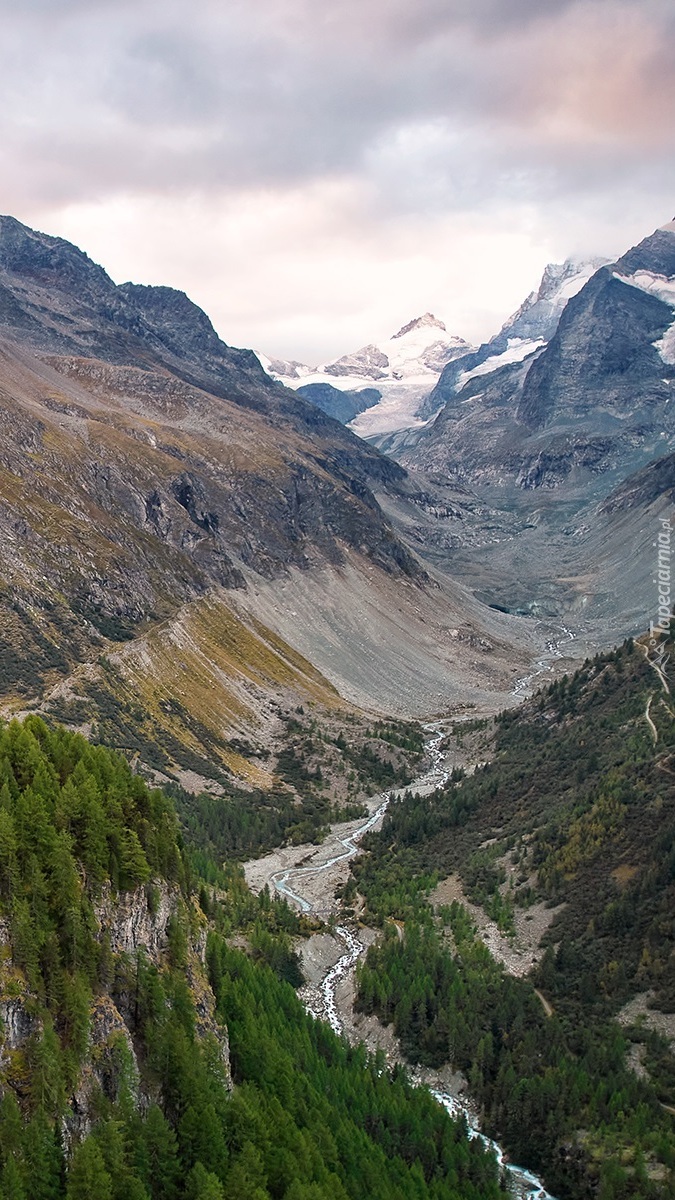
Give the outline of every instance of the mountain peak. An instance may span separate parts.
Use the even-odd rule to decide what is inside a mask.
[[[396,333],[392,337],[391,341],[402,337],[413,330],[428,327],[435,327],[442,331],[447,332],[445,324],[437,318],[431,313],[427,313],[410,321],[406,324]]]
[[[551,263],[545,267],[538,290],[531,295],[534,300],[567,300],[580,289],[587,280],[602,266],[608,262],[606,258],[596,256],[588,258],[568,258],[562,263]],[[530,302],[529,296],[526,305]]]
[[[621,275],[631,275],[639,271],[646,271],[669,278],[675,276],[675,220],[660,227],[621,257],[614,265],[617,272]]]
[[[78,294],[107,293],[115,290],[115,285],[102,267],[92,261],[87,254],[63,238],[52,236],[30,228],[11,216],[0,214],[0,268],[12,274],[21,275],[38,285]]]

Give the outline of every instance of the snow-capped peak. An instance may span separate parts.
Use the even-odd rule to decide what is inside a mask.
[[[306,367],[296,362],[285,362],[258,355],[267,372],[292,387],[323,381],[341,389],[350,389],[390,382],[402,382],[419,385],[428,390],[446,363],[472,349],[463,338],[448,334],[444,323],[429,312],[410,321],[389,339],[375,343],[370,343],[351,353],[322,364],[315,368]]]
[[[432,327],[437,328],[443,332],[447,332],[446,325],[432,314],[428,312],[427,313],[410,321],[401,328],[397,333],[393,334],[391,340],[394,340],[402,337],[414,330]]]
[[[291,388],[307,388],[313,385],[328,385],[342,392],[358,393],[375,388],[380,394],[380,401],[355,418],[351,427],[364,436],[415,423],[415,414],[423,397],[430,392],[447,363],[470,352],[472,348],[463,338],[448,333],[444,323],[428,311],[404,325],[390,338],[363,346],[358,350],[313,368],[303,368],[301,364],[271,359],[264,355],[258,355],[267,372]]]
[[[565,262],[549,264],[545,267],[538,289],[530,293],[518,310],[505,322],[500,332],[491,342],[504,341],[508,338],[542,339],[546,341],[553,335],[563,309],[568,302],[608,260],[604,258],[580,259],[568,258]]]

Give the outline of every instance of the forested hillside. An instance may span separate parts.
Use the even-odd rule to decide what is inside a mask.
[[[429,797],[407,797],[391,807],[382,831],[369,839],[370,854],[352,866],[371,918],[386,926],[384,939],[369,952],[359,980],[359,1005],[393,1023],[406,1053],[415,1061],[436,1065],[448,1060],[466,1073],[487,1125],[519,1160],[543,1173],[551,1190],[563,1197],[654,1197],[671,1195],[675,1180],[675,1058],[667,1039],[653,1030],[652,1014],[674,1012],[675,812],[675,719],[667,682],[646,659],[644,646],[628,641],[622,648],[593,660],[497,721],[493,760],[466,779],[458,771],[450,783]],[[435,881],[458,872],[471,899],[483,905],[509,934],[515,913],[544,901],[556,909],[540,962],[527,979],[515,979],[491,958],[459,904],[434,911],[427,901]],[[615,1021],[630,1000],[647,1014],[640,1021]],[[387,921],[391,916],[406,923],[403,938]]]
[[[305,1013],[287,980],[298,973],[288,934],[301,931],[301,921],[283,904],[250,897],[237,870],[210,863],[200,881],[170,800],[134,775],[122,757],[33,717],[0,730],[0,899],[1,903],[0,1196],[6,1200],[315,1200],[354,1197],[489,1200],[500,1195],[496,1161],[426,1094],[384,1070],[382,1062],[348,1046]],[[252,957],[228,943],[234,932]]]

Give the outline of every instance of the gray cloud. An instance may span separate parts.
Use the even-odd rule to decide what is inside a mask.
[[[311,0],[85,0],[0,0],[3,34],[0,46],[0,207],[20,215],[131,197],[181,200],[192,195],[224,205],[255,192],[267,193],[271,211],[292,190],[346,181],[361,192],[353,222],[385,222],[392,236],[405,236],[406,222],[529,206],[537,229],[558,226],[570,242],[596,235],[599,250],[603,225],[625,230],[670,216],[675,188],[675,15],[671,0],[367,0],[336,0],[321,6]]]
[[[470,203],[490,181],[502,183],[504,158],[522,182],[529,175],[534,194],[551,170],[561,186],[577,187],[591,160],[610,179],[643,157],[646,142],[656,160],[672,150],[673,124],[664,120],[675,99],[675,62],[672,8],[659,0],[562,2],[483,0],[373,1],[367,5],[341,0],[323,14],[305,0],[261,0],[255,5],[168,2],[79,4],[77,0],[35,0],[18,14],[6,5],[0,59],[5,154],[27,170],[27,186],[62,197],[64,190],[166,187],[242,187],[352,172],[364,174],[378,188],[378,163],[399,153],[401,170],[407,153],[424,162],[425,145],[415,145],[415,130],[436,126],[439,158],[429,168],[446,179],[443,203]],[[391,202],[390,174],[385,170],[387,202]],[[456,187],[458,174],[475,185]]]

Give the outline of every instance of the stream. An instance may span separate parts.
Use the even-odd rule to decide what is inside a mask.
[[[560,648],[562,642],[575,640],[575,633],[562,624],[559,630],[560,636],[556,639],[550,639],[545,645],[544,652],[533,664],[534,670],[526,676],[516,680],[512,689],[512,695],[523,698],[531,693],[533,681],[542,675],[553,670],[552,662],[565,656]]]
[[[292,868],[279,871],[272,875],[270,881],[277,892],[298,905],[304,913],[312,911],[319,915],[317,909],[302,896],[294,891],[289,885],[288,881],[290,877],[314,875],[324,872],[339,862],[349,859],[359,852],[358,843],[363,836],[377,825],[383,817],[392,795],[397,793],[392,793],[384,798],[376,810],[357,831],[344,838],[338,838],[338,844],[344,847],[344,851],[334,856],[320,866]]]
[[[324,915],[296,889],[301,887],[303,879],[321,873],[359,853],[359,844],[364,835],[381,823],[390,800],[408,790],[429,792],[446,782],[450,774],[445,768],[440,747],[444,735],[437,725],[426,725],[425,730],[431,736],[425,747],[432,760],[431,770],[404,789],[383,796],[376,809],[361,826],[344,838],[336,836],[340,852],[318,866],[286,868],[273,874],[269,881],[278,893],[298,905],[303,912],[311,912],[318,916]],[[461,1097],[432,1089],[430,1094],[454,1117],[465,1116],[471,1138],[479,1138],[485,1146],[493,1151],[507,1178],[513,1194],[525,1200],[554,1200],[536,1177],[526,1170],[508,1162],[501,1147],[481,1132],[476,1115]],[[350,928],[340,924],[333,933],[344,944],[345,952],[328,971],[319,985],[324,1017],[338,1035],[344,1033],[336,998],[337,987],[354,968],[358,960],[365,952],[365,947]],[[534,665],[541,668],[515,685],[527,687],[536,676],[550,669],[549,659],[563,656],[554,642],[547,644],[545,654]],[[563,630],[571,638],[575,635]]]

